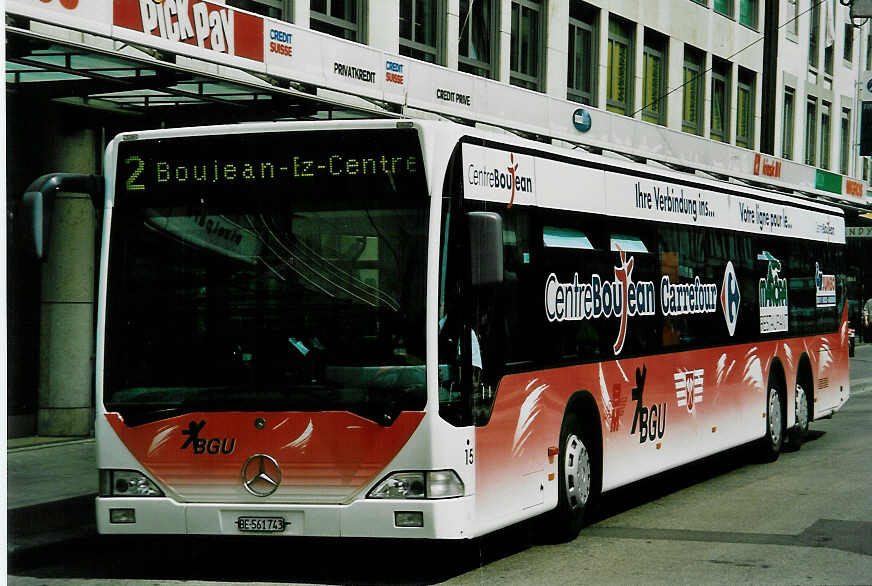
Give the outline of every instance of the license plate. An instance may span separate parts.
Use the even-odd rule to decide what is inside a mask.
[[[291,523],[280,517],[238,517],[236,524],[238,530],[246,532],[283,532]]]

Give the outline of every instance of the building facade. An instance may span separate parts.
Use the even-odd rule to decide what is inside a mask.
[[[542,140],[766,186],[836,203],[845,209],[848,226],[864,227],[872,205],[869,158],[859,156],[862,103],[872,98],[864,83],[872,70],[871,25],[850,17],[850,7],[835,0],[192,0],[9,0],[7,4],[7,207],[14,212],[30,180],[50,171],[102,173],[102,148],[117,131],[269,119],[426,116],[497,128]],[[28,256],[23,219],[13,213],[8,221],[9,435],[89,435],[92,429],[95,311],[99,215],[87,197],[71,194],[59,200],[48,263],[37,264]],[[850,239],[849,295],[859,309],[872,292],[872,270],[865,238]]]

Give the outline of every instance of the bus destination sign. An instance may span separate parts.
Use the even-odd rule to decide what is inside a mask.
[[[290,187],[320,190],[363,187],[399,191],[409,188],[423,188],[424,182],[420,150],[414,132],[399,130],[394,133],[379,133],[379,140],[369,140],[367,131],[357,131],[339,136],[334,132],[327,136],[321,132],[293,134],[282,133],[238,134],[120,142],[118,154],[117,194],[158,196],[173,194],[199,194],[203,192],[246,192],[251,189],[280,189]]]

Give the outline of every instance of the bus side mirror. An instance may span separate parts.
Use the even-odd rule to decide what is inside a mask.
[[[99,209],[103,192],[103,180],[101,176],[93,175],[62,173],[55,173],[41,176],[30,184],[22,198],[21,209],[30,227],[24,234],[28,241],[28,249],[39,260],[44,260],[47,253],[56,196],[57,191],[63,191],[73,193],[86,193],[90,195],[95,207]]]
[[[472,285],[502,284],[504,267],[503,256],[503,236],[502,219],[499,214],[492,212],[469,212],[467,216],[470,236],[471,274]]]
[[[33,254],[38,260],[43,260],[48,246],[47,239],[50,233],[50,222],[52,217],[55,198],[55,192],[46,193],[35,191],[28,191],[22,196],[21,209],[29,227],[24,234],[27,241],[28,252]]]

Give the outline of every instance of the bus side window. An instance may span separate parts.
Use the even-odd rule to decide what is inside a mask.
[[[579,283],[590,283],[593,273],[607,279],[613,273],[614,253],[607,251],[608,245],[603,235],[592,226],[585,225],[577,215],[557,212],[550,212],[545,220],[542,230],[543,257],[541,273],[544,285],[553,273],[558,283],[572,283],[577,273]],[[570,318],[566,319],[555,316],[547,321],[541,343],[546,365],[553,366],[589,361],[611,355],[610,344],[614,341],[601,334],[600,320]]]
[[[709,291],[705,286],[713,284],[716,290],[718,286],[713,275],[716,271],[713,265],[722,263],[716,256],[708,257],[705,253],[705,234],[701,229],[663,226],[659,230],[659,247],[661,282],[657,282],[662,297],[664,284],[670,285],[666,290],[672,292],[662,303],[666,309],[663,313],[662,343],[666,348],[680,344],[692,346],[711,342],[713,332],[710,314],[717,311],[717,293],[698,297],[699,293]],[[695,284],[697,279],[702,287],[694,290],[694,300],[691,305],[685,286]]]

